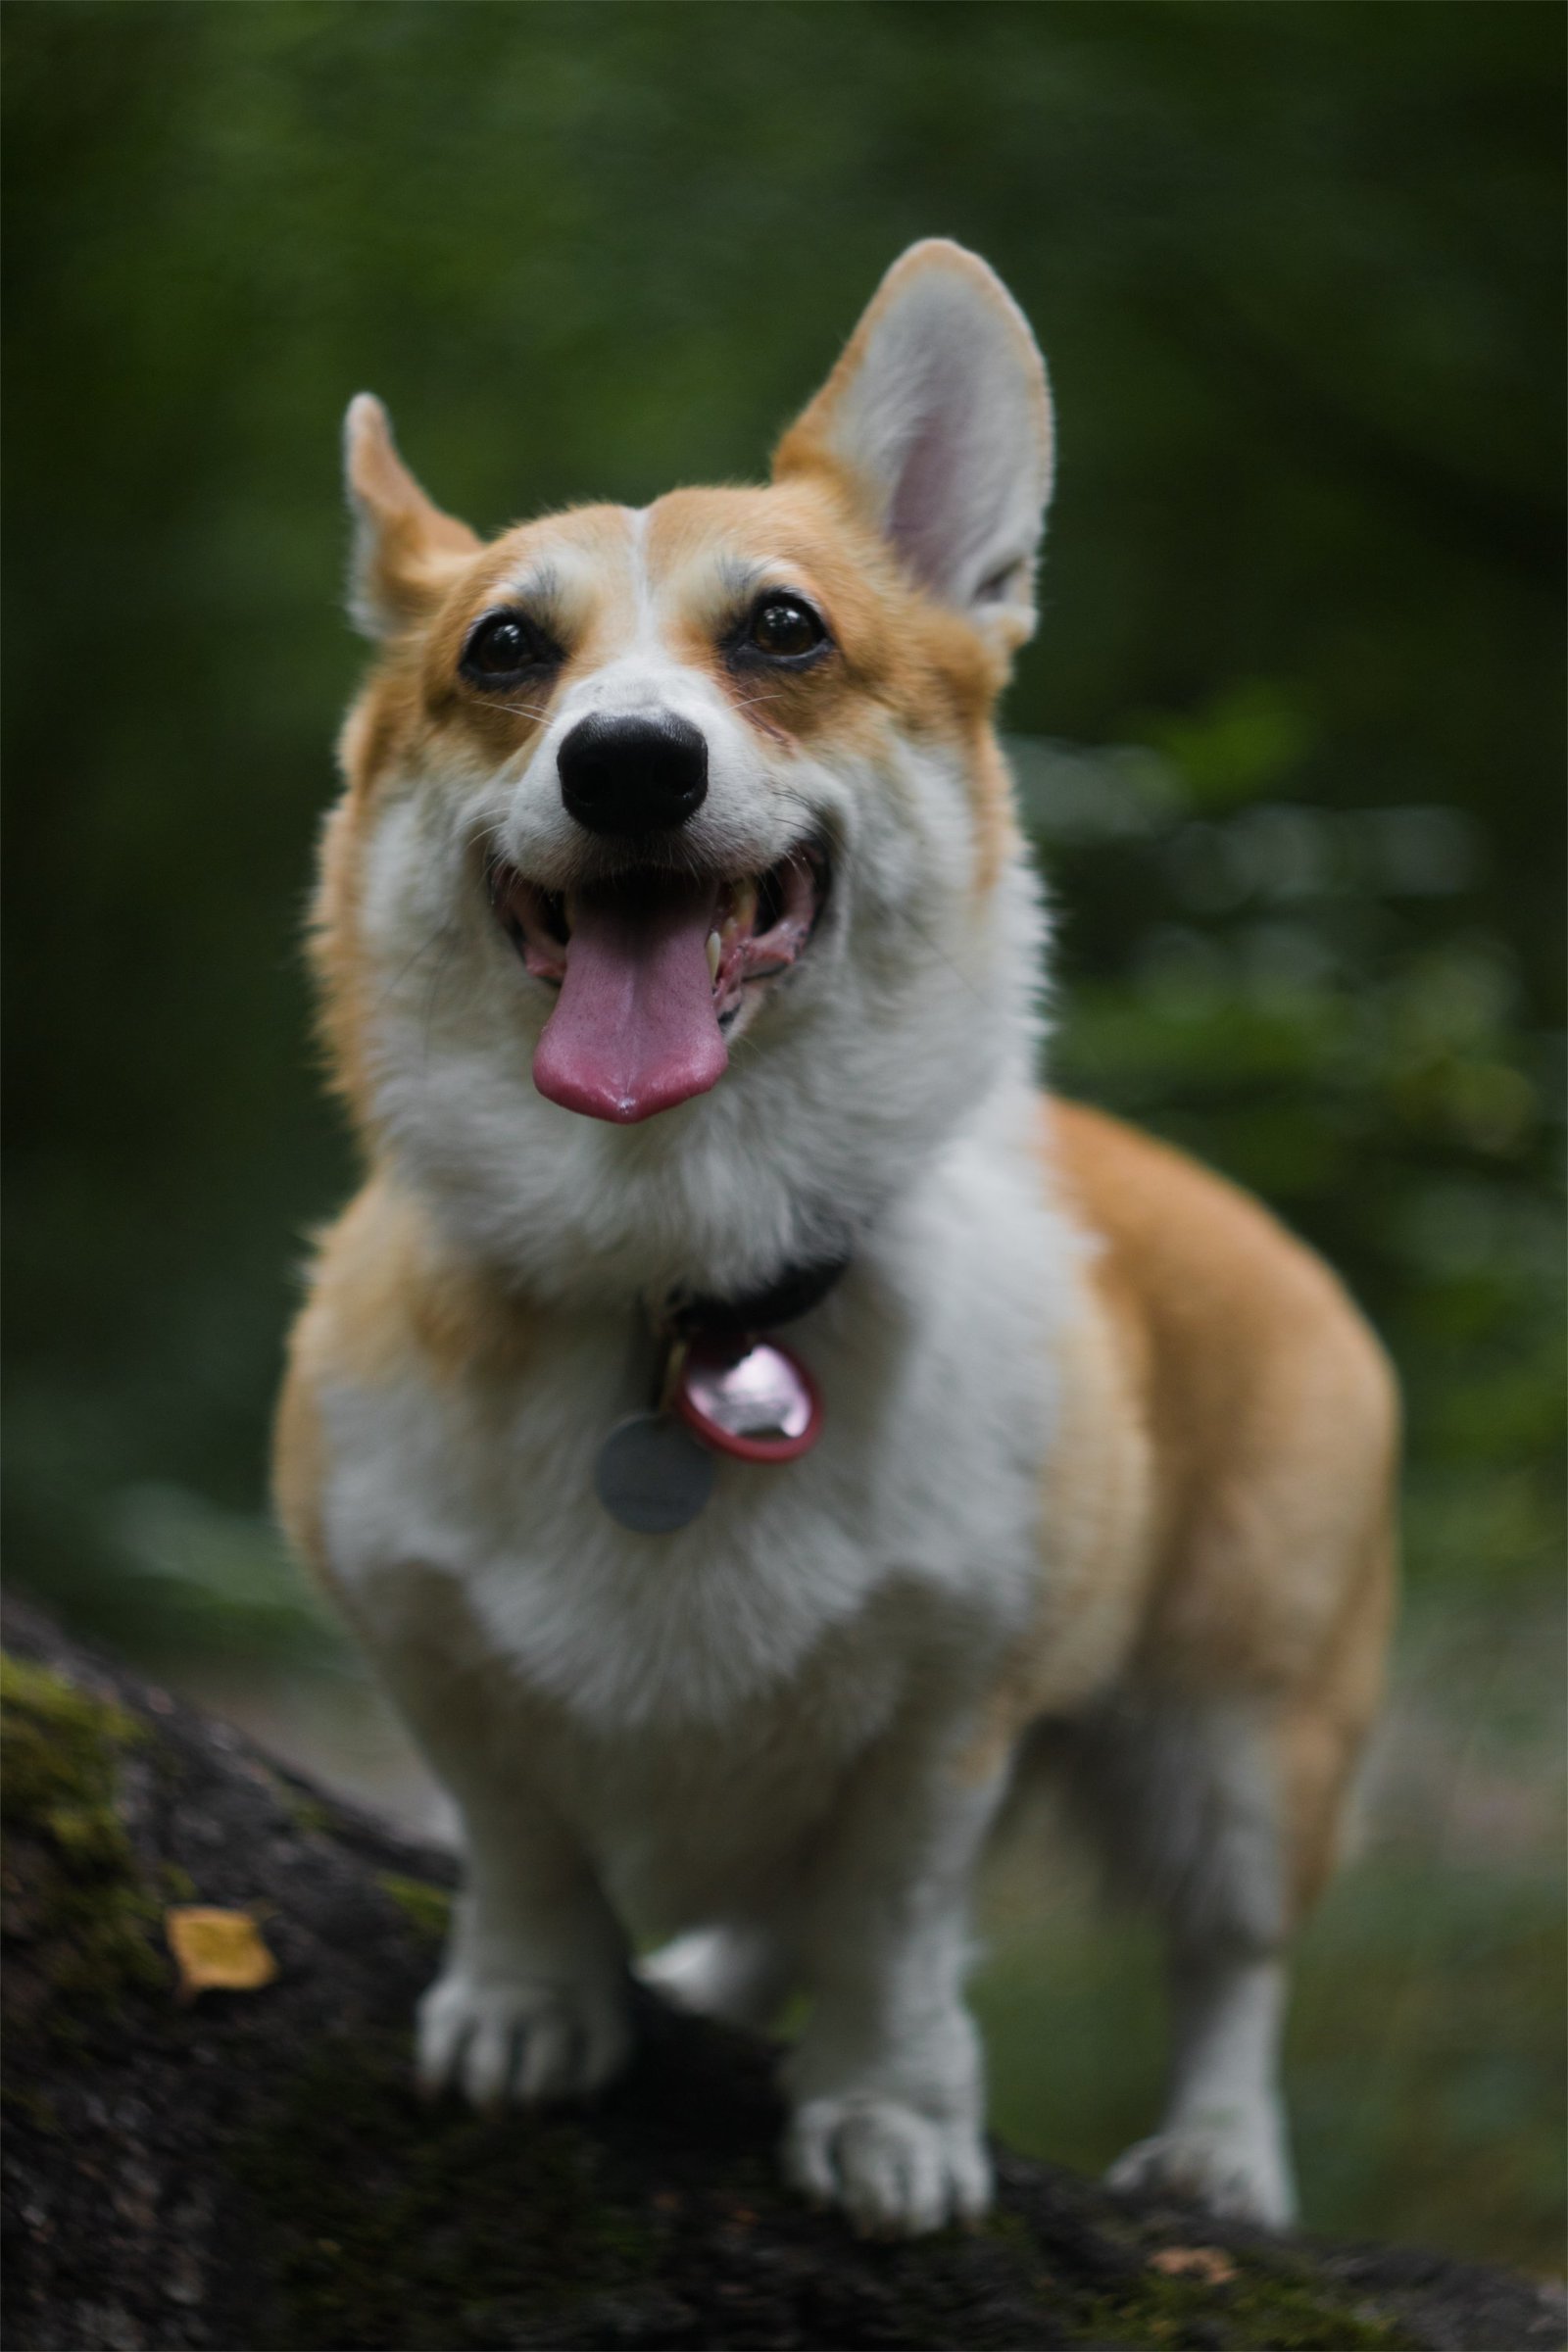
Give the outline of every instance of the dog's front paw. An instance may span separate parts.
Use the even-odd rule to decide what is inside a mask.
[[[1295,2199],[1282,2130],[1273,2115],[1226,2117],[1175,2126],[1134,2144],[1109,2168],[1106,2184],[1120,2192],[1145,2196],[1161,2193],[1200,2205],[1214,2216],[1283,2230],[1295,2220]]]
[[[816,2203],[842,2206],[862,2235],[914,2236],[938,2230],[952,2220],[974,2221],[986,2212],[991,2198],[991,2168],[977,2128],[969,2119],[933,2118],[892,2097],[861,2093],[807,2100],[792,2117],[784,2144],[786,2178]]]
[[[582,2097],[600,2088],[619,2072],[630,2051],[631,2033],[623,1989],[617,1984],[559,1982],[542,1978],[481,1979],[458,1967],[444,1972],[420,1999],[416,2027],[416,2081],[426,2095],[457,2089],[477,2107],[493,2107],[509,2101],[529,2104]]]

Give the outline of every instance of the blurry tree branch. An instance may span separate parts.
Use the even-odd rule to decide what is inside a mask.
[[[1002,2156],[999,2212],[985,2230],[906,2247],[858,2243],[838,2219],[807,2212],[774,2184],[778,2118],[767,2047],[646,2008],[641,2055],[627,2082],[593,2111],[487,2118],[417,2104],[407,2087],[407,2023],[443,1925],[453,1864],[299,1782],[240,1739],[18,1607],[7,1619],[4,1903],[8,2077],[4,2180],[10,2339],[19,2350],[182,2346],[685,2346],[1558,2345],[1561,2304],[1524,2279],[1399,2249],[1283,2243],[1162,2208],[1133,2206],[1063,2171]],[[277,1969],[269,1981],[230,1990],[182,1987],[167,1944],[170,1907],[248,1914]],[[241,1931],[205,1947],[254,1980],[255,1938]]]

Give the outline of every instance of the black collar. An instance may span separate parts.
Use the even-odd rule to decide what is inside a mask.
[[[675,1292],[667,1301],[663,1326],[688,1339],[708,1333],[728,1337],[762,1332],[803,1317],[828,1296],[852,1263],[849,1251],[839,1256],[789,1265],[768,1285],[731,1298]]]

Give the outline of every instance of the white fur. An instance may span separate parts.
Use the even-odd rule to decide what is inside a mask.
[[[328,1552],[391,1684],[464,1813],[471,1876],[447,1968],[420,2011],[420,2077],[487,2097],[564,2095],[599,2083],[624,2051],[624,1918],[656,1932],[724,1923],[750,1938],[763,1978],[813,1985],[813,2021],[792,2064],[791,2178],[871,2229],[928,2229],[985,2203],[979,2051],[960,1996],[968,1877],[999,1790],[955,1780],[1004,1651],[1037,1600],[1039,1462],[1054,1417],[1054,1342],[1075,1299],[1080,1244],[1042,1197],[1032,1067],[1040,914],[1031,877],[1014,868],[985,925],[974,923],[966,781],[954,762],[890,734],[879,773],[800,761],[780,779],[646,640],[565,703],[520,775],[391,795],[368,861],[364,930],[377,967],[376,1109],[396,1164],[461,1245],[515,1272],[537,1298],[542,1367],[482,1415],[422,1382],[326,1396]],[[628,1132],[574,1117],[537,1096],[527,1066],[548,1003],[463,887],[476,837],[548,873],[559,810],[553,746],[594,694],[687,710],[710,735],[710,823],[731,856],[763,867],[801,833],[803,807],[836,843],[830,909],[798,974],[765,1003],[715,1094]],[[829,1403],[820,1445],[783,1471],[723,1461],[713,1501],[690,1530],[657,1539],[618,1529],[592,1500],[592,1461],[608,1427],[649,1396],[638,1298],[671,1280],[735,1289],[846,1240],[856,1258],[840,1289],[790,1334]],[[431,1690],[430,1587],[501,1677]],[[406,944],[430,939],[428,969]]]
[[[985,2202],[978,2052],[960,1995],[968,1879],[999,1790],[956,1775],[1007,1643],[1027,1622],[1037,1584],[1037,1454],[1053,1417],[1051,1336],[1071,1298],[1076,1248],[1040,1202],[1027,1096],[1007,1088],[883,1218],[839,1291],[791,1335],[830,1402],[824,1439],[803,1462],[776,1472],[724,1461],[712,1504],[675,1537],[636,1537],[609,1522],[591,1498],[592,1455],[609,1425],[647,1395],[632,1308],[562,1312],[541,1372],[520,1381],[504,1421],[470,1415],[431,1386],[328,1394],[326,1542],[357,1619],[465,1818],[470,1880],[448,1966],[421,2012],[420,2073],[483,2098],[590,2089],[624,2052],[622,1918],[656,1932],[732,1921],[749,1930],[774,1986],[802,1974],[815,1991],[812,2023],[792,2064],[791,2176],[812,2193],[839,2196],[864,2228],[928,2228]],[[462,1623],[484,1671],[433,1674],[431,1621]]]
[[[571,683],[524,753],[502,768],[415,769],[380,784],[360,911],[372,1012],[366,1048],[383,1162],[423,1203],[454,1252],[529,1296],[529,1356],[484,1388],[416,1372],[324,1389],[323,1544],[351,1614],[463,1817],[469,1871],[445,1967],[419,2012],[420,2080],[483,2099],[555,2097],[597,2087],[625,2056],[629,1929],[681,1935],[646,1971],[677,1998],[759,2018],[797,1981],[813,1992],[811,2020],[790,2062],[789,2175],[869,2230],[918,2231],[985,2207],[980,2053],[962,1996],[969,1880],[1003,1788],[965,1769],[1003,1660],[1040,1604],[1040,1472],[1056,1421],[1055,1364],[1082,1280],[1081,1242],[1046,1199],[1037,1146],[1035,1001],[1044,926],[1034,878],[1020,858],[981,897],[970,787],[957,755],[883,722],[871,753],[809,756],[746,727],[709,677],[683,662],[628,514],[632,624],[595,671]],[[476,873],[497,850],[548,888],[570,889],[582,852],[559,792],[558,745],[587,710],[680,712],[709,743],[709,796],[684,837],[693,856],[728,872],[762,871],[812,832],[832,845],[832,895],[807,955],[760,998],[717,1089],[631,1129],[578,1117],[538,1095],[529,1066],[551,1001],[492,921]],[[946,263],[912,271],[885,302],[839,416],[847,460],[877,474],[894,543],[935,591],[1002,628],[1023,618],[1050,465],[1043,377],[1007,297]],[[679,1534],[638,1537],[610,1521],[592,1496],[595,1451],[618,1417],[647,1403],[653,1367],[640,1301],[676,1284],[733,1293],[846,1246],[854,1259],[842,1285],[789,1334],[827,1401],[821,1443],[787,1469],[720,1461],[712,1503]],[[1262,2067],[1256,1977],[1199,1989],[1181,2129]],[[1236,2096],[1255,2137],[1258,2100]]]
[[[1156,2188],[1201,2204],[1222,2215],[1283,2229],[1295,2219],[1296,2201],[1277,2078],[1287,1981],[1282,1960],[1211,1945],[1182,1961],[1172,1972],[1173,2060],[1166,2115],[1157,2133],[1127,2150],[1107,2176],[1114,2188],[1145,2193]]]
[[[466,796],[449,774],[391,797],[370,852],[362,925],[377,978],[373,1054],[377,1116],[400,1162],[458,1236],[545,1297],[615,1299],[679,1279],[706,1290],[741,1290],[872,1229],[891,1195],[1006,1079],[1023,1099],[1031,1086],[1042,922],[1032,876],[1011,868],[984,926],[974,921],[967,786],[956,759],[890,734],[880,769],[761,754],[707,682],[669,660],[639,662],[640,702],[620,701],[631,679],[613,662],[617,707],[677,711],[710,736],[710,795],[688,833],[692,855],[742,870],[763,871],[818,823],[836,844],[832,897],[808,956],[766,1002],[766,1052],[742,1032],[720,1088],[634,1129],[615,1129],[549,1103],[533,1090],[529,1067],[552,999],[521,967],[467,876],[477,851],[497,847],[548,887],[570,887],[576,846],[562,805],[554,758],[564,733],[594,702],[597,678],[570,693],[518,774],[478,780]]]
[[[1152,1699],[1147,1692],[1092,1711],[1079,1733],[1080,1769],[1073,1784],[1092,1815],[1114,1879],[1159,1909],[1170,1933],[1169,1992],[1172,2055],[1164,2113],[1158,2132],[1129,2149],[1110,2171],[1111,2185],[1130,2190],[1164,2189],[1233,2217],[1283,2227],[1295,2217],[1295,2193],[1277,2082],[1286,1977],[1278,1954],[1286,1933],[1277,1792],[1257,1725],[1245,1707]]]

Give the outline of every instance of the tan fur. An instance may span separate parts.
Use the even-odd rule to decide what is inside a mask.
[[[1256,1700],[1272,1737],[1285,1806],[1289,1873],[1298,1911],[1316,1892],[1331,1864],[1336,1822],[1348,1776],[1379,1696],[1393,1588],[1392,1497],[1398,1438],[1397,1391],[1382,1351],[1333,1274],[1252,1200],[1169,1148],[1082,1105],[1055,1102],[1047,1114],[1046,1149],[1099,1251],[1093,1302],[1110,1334],[1117,1368],[1108,1409],[1122,1438],[1121,1478],[1148,1481],[1097,1569],[1100,1593],[1143,1593],[1142,1619],[1126,1662],[1133,1678],[1169,1690]],[[1057,1703],[1042,1682],[1042,1704]]]
[[[1397,1440],[1397,1399],[1385,1358],[1334,1277],[1253,1200],[1172,1150],[1084,1106],[1054,1101],[1044,1111],[1043,1151],[1093,1246],[1083,1310],[1062,1364],[1063,1424],[1044,1475],[1042,1613],[1003,1673],[985,1728],[963,1764],[978,1779],[999,1768],[1033,1720],[1081,1707],[1126,1671],[1175,1689],[1255,1695],[1272,1706],[1298,1904],[1310,1900],[1329,1871],[1343,1788],[1379,1697],[1393,1585],[1392,1486]],[[386,1381],[412,1358],[442,1381],[492,1377],[525,1360],[527,1311],[453,1275],[414,1204],[373,1179],[322,1243],[310,1305],[297,1327],[276,1433],[279,1516],[306,1557],[318,1562],[318,1449],[310,1391],[318,1377]],[[322,893],[334,897],[329,949],[352,979],[352,796],[329,833]]]
[[[1011,1767],[1069,1750],[1084,1766],[1109,1858],[1142,1872],[1229,2024],[1208,2041],[1203,2094],[1174,2126],[1189,2154],[1212,2126],[1203,2102],[1241,2101],[1205,2191],[1259,2219],[1283,2219],[1290,2187],[1265,2043],[1281,1938],[1330,1869],[1347,1782],[1378,1697],[1392,1598],[1397,1408],[1389,1365],[1338,1281],[1254,1200],[1173,1151],[1098,1112],[1047,1098],[1039,1115],[1043,1217],[1029,1200],[1026,947],[1036,935],[1009,778],[991,719],[1012,647],[1028,633],[1039,508],[1049,486],[1051,427],[1045,373],[1011,300],[973,257],[931,243],[896,266],[828,382],[780,444],[769,487],[676,490],[644,512],[584,507],[513,528],[487,546],[431,503],[400,462],[379,405],[362,396],[349,416],[349,478],[361,528],[356,610],[380,650],[339,742],[345,791],[324,831],[312,935],[326,1055],[368,1152],[371,1179],[320,1244],[276,1416],[278,1515],[301,1553],[328,1580],[326,1427],[363,1452],[332,1503],[340,1592],[362,1633],[444,1776],[478,1786],[464,1749],[476,1710],[516,1733],[527,1683],[500,1650],[482,1581],[402,1562],[382,1592],[352,1564],[351,1518],[405,1534],[400,1458],[431,1437],[513,1449],[581,1336],[566,1304],[547,1306],[509,1284],[549,1292],[569,1221],[562,1202],[538,1226],[542,1256],[437,1220],[452,1194],[412,1192],[390,1174],[399,1103],[383,1086],[386,1143],[376,1136],[371,1057],[389,1032],[380,843],[416,862],[474,778],[522,775],[563,696],[674,662],[698,672],[713,728],[781,791],[831,764],[845,808],[875,791],[882,842],[925,842],[954,938],[1018,946],[1005,1039],[1005,1187],[950,1196],[1001,1206],[987,1275],[992,1302],[1057,1316],[1052,1382],[1018,1381],[1019,1321],[989,1347],[971,1283],[955,1304],[972,1351],[938,1394],[971,1404],[946,1436],[944,1484],[961,1509],[954,1559],[976,1564],[943,1636],[969,1678],[930,1710],[937,1803],[910,1774],[898,1869],[915,1871],[935,1823],[979,1842]],[[871,435],[850,394],[885,307],[915,286],[915,318],[933,316],[929,269],[953,273],[990,312],[947,313],[948,352],[988,336],[1004,408],[965,411],[986,457],[1009,449],[998,510],[952,563],[928,559],[883,460],[910,411],[898,319],[887,337],[894,395]],[[774,1798],[849,1805],[869,1695],[925,1599],[893,1576],[853,1619],[809,1618],[787,1673],[758,1644],[771,1728],[740,1847]],[[939,2097],[889,2132],[930,2131],[952,2173],[936,2204],[861,2182],[872,2215],[916,2230],[984,2207],[984,2169],[959,2011],[945,2043],[916,2006]],[[520,604],[560,652],[513,701],[464,674],[464,649],[482,614]],[[645,1745],[606,1820],[620,1821],[647,1772],[662,1773],[676,1826],[732,1754],[728,1716],[722,1736],[681,1727]],[[756,666],[735,633],[775,583],[814,600],[831,642],[808,666]],[[586,1695],[612,1648],[579,1550],[552,1537],[557,1641],[578,1640],[575,1690]],[[828,2034],[795,2121],[806,2132],[824,2082],[861,2132],[864,2083]],[[955,1054],[888,1053],[909,1030],[870,1030],[858,1081],[968,1066]],[[446,852],[477,913],[496,836],[476,812]],[[466,1984],[460,1955],[428,2000],[478,2004],[427,2062],[444,2081],[487,1996]],[[571,1170],[521,1130],[523,1220]],[[727,1666],[765,1569],[743,1553],[731,1572],[740,1600],[713,1652]],[[794,1581],[838,1516],[836,1504],[776,1549]],[[854,1119],[872,1187],[903,1126]],[[842,1945],[853,1957],[865,1938],[856,1873],[844,1875]],[[1039,1292],[1003,1286],[1049,1235],[1053,1265]],[[893,1739],[863,1761],[868,1789],[909,1766]],[[1040,1459],[1038,1601],[1029,1601],[1033,1441]],[[691,1618],[673,1661],[683,1710],[700,1650]],[[503,1492],[488,1543],[504,1563],[519,1506]],[[465,1185],[488,1144],[479,1121],[457,1128]],[[611,1772],[615,1741],[595,1731],[569,1752]],[[766,1171],[756,1156],[725,1165],[748,1204]],[[615,1177],[662,1182],[661,1143]],[[964,777],[971,857],[949,848]],[[554,1446],[546,1433],[525,1476],[544,1493]],[[606,1375],[592,1368],[570,1412],[594,1409]],[[974,1608],[998,1554],[997,1615]],[[706,1882],[674,1840],[692,1904]],[[657,1635],[621,1645],[638,1675]],[[584,1973],[573,1961],[557,1989],[577,1998]],[[507,1044],[486,1092],[512,1084]],[[710,691],[765,740],[749,744]],[[975,1616],[973,1653],[953,1637]]]
[[[1395,1395],[1386,1362],[1331,1274],[1254,1202],[1178,1154],[1091,1110],[1058,1102],[1049,1114],[1045,1149],[1096,1248],[1083,1317],[1070,1342],[1064,1425],[1046,1472],[1043,1554],[1050,1562],[1049,1603],[1007,1669],[967,1769],[991,1770],[1034,1718],[1089,1698],[1122,1669],[1175,1688],[1262,1695],[1275,1707],[1296,1884],[1304,1896],[1325,1876],[1344,1781],[1376,1700],[1392,1576],[1387,1497],[1396,1441]],[[988,720],[998,662],[975,634],[937,611],[901,579],[806,435],[785,441],[776,489],[673,492],[650,510],[645,549],[651,581],[689,615],[690,653],[710,648],[728,564],[784,566],[830,612],[845,665],[825,692],[808,677],[773,685],[768,727],[871,750],[884,712],[965,745],[976,829],[976,890],[985,897],[1017,838],[1007,775]],[[339,1085],[363,1123],[367,1113],[357,874],[376,794],[432,732],[468,729],[497,757],[535,731],[535,718],[483,706],[452,685],[462,635],[510,580],[545,570],[558,582],[553,614],[572,662],[602,662],[634,618],[627,516],[608,507],[546,518],[466,557],[429,501],[402,495],[402,552],[428,590],[435,557],[444,562],[439,604],[416,638],[392,644],[345,725],[340,752],[348,789],[325,833],[314,931],[325,1040]],[[412,1206],[372,1183],[327,1242],[280,1417],[279,1504],[307,1553],[316,1556],[309,1386],[313,1364],[368,1377],[411,1348],[447,1379],[515,1344],[515,1309],[501,1318],[435,1266]]]
[[[1388,1638],[1396,1600],[1396,1534],[1392,1494],[1370,1534],[1364,1553],[1352,1563],[1339,1617],[1325,1643],[1315,1670],[1279,1712],[1277,1735],[1278,1766],[1287,1818],[1291,1915],[1298,1920],[1318,1896],[1335,1865],[1345,1798],[1367,1733],[1383,1694]]]
[[[1170,1149],[1086,1106],[1052,1101],[1044,1109],[1044,1151],[1092,1245],[1084,1305],[1060,1365],[1063,1422],[1044,1475],[1042,1613],[1002,1673],[989,1718],[962,1768],[978,1780],[999,1768],[1034,1720],[1075,1712],[1128,1673],[1173,1690],[1245,1693],[1267,1702],[1276,1733],[1298,1903],[1309,1900],[1328,1872],[1345,1781],[1378,1699],[1392,1590],[1391,1490],[1396,1438],[1396,1396],[1383,1354],[1333,1276],[1253,1200]],[[276,1432],[276,1492],[283,1524],[306,1557],[319,1564],[319,1443],[311,1396],[318,1381],[339,1379],[373,1387],[413,1370],[484,1389],[524,1368],[530,1348],[530,1309],[454,1270],[416,1206],[381,1177],[372,1179],[321,1242],[309,1305],[296,1326]]]
[[[373,1389],[413,1370],[445,1387],[464,1379],[483,1384],[522,1373],[529,1359],[530,1309],[445,1250],[423,1211],[383,1173],[370,1180],[321,1239],[313,1274],[310,1302],[296,1329],[297,1356],[306,1368]]]
[[[1068,1331],[1055,1367],[1060,1385],[1059,1425],[1042,1475],[1041,1560],[1044,1571],[1038,1613],[1004,1667],[979,1736],[960,1760],[959,1772],[979,1784],[1004,1771],[1031,1725],[1039,1718],[1071,1714],[1110,1688],[1134,1647],[1152,1569],[1153,1484],[1151,1439],[1135,1358],[1136,1342],[1107,1284],[1108,1260],[1101,1256],[1086,1279],[1081,1312]]]
[[[975,818],[974,890],[989,896],[1018,839],[1008,779],[989,722],[1004,665],[974,631],[922,597],[905,580],[878,538],[827,483],[808,476],[761,490],[696,490],[671,492],[649,509],[645,552],[653,590],[672,606],[674,643],[715,676],[748,721],[767,733],[873,758],[889,721],[953,745],[970,781]],[[509,531],[486,548],[435,507],[402,469],[380,423],[371,434],[368,477],[396,516],[392,550],[397,574],[383,589],[409,616],[412,631],[390,639],[342,731],[339,756],[349,794],[328,824],[313,923],[313,955],[322,999],[322,1027],[340,1090],[362,1120],[366,1099],[355,916],[355,863],[373,797],[386,778],[455,733],[491,762],[504,761],[539,731],[533,707],[500,704],[465,690],[456,679],[459,649],[469,626],[518,579],[547,572],[557,581],[549,617],[567,658],[557,690],[610,659],[636,623],[629,518],[622,508],[582,508]],[[828,676],[771,677],[764,692],[737,684],[712,652],[726,564],[770,565],[821,597],[844,660]]]
[[[296,1553],[321,1582],[330,1583],[328,1558],[322,1531],[322,1505],[326,1473],[316,1385],[325,1366],[318,1360],[310,1307],[296,1319],[289,1340],[285,1372],[274,1416],[272,1439],[272,1500],[277,1521]]]
[[[411,620],[427,612],[455,566],[479,546],[470,528],[437,508],[400,460],[384,409],[372,396],[361,395],[349,410],[346,452],[348,486],[363,522],[373,525],[374,558],[368,586],[383,612]]]

